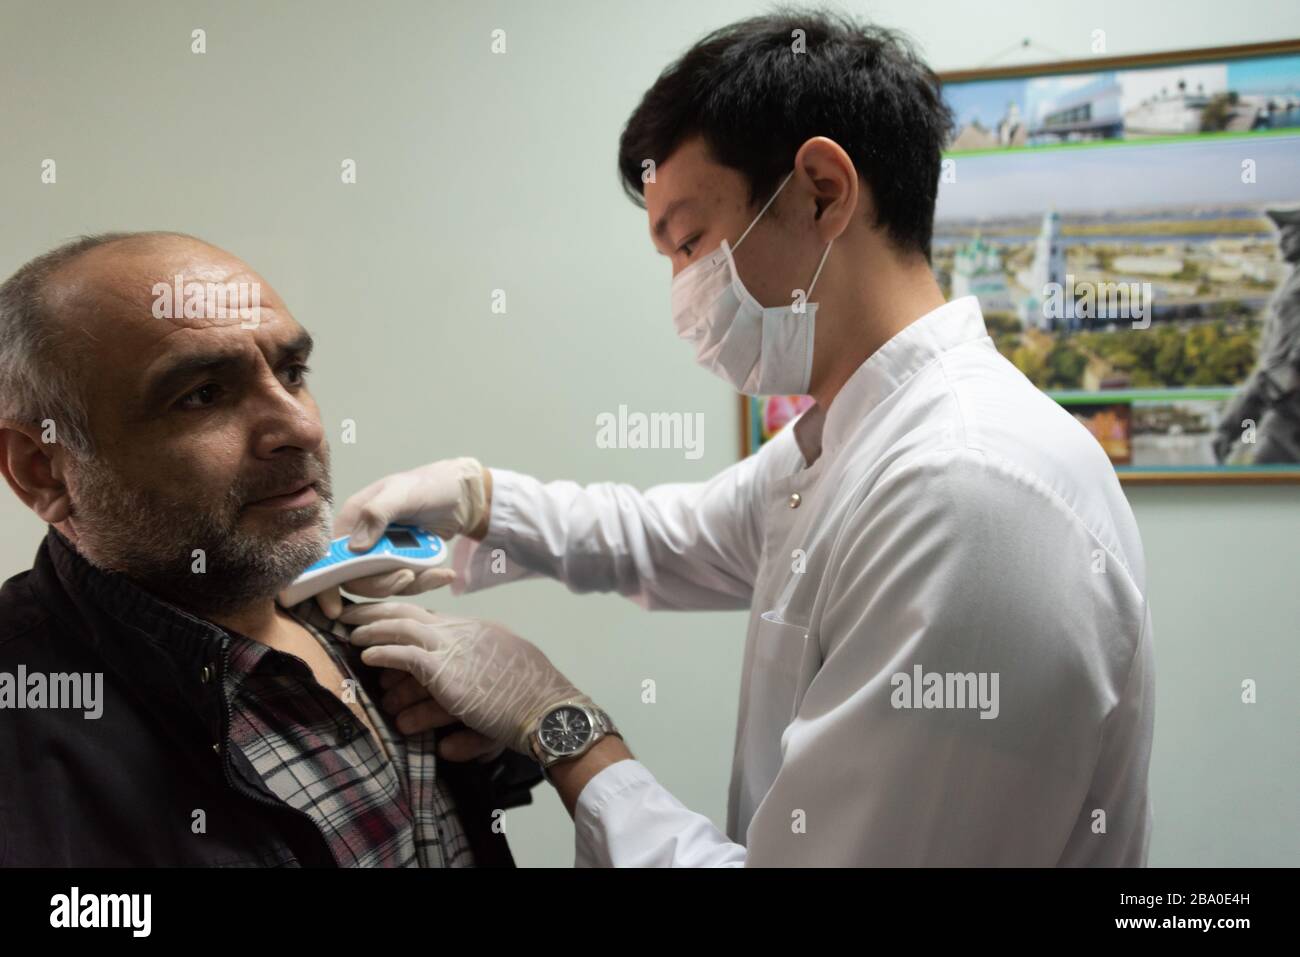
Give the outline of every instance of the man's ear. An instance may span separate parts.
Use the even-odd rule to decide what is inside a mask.
[[[65,452],[55,443],[43,441],[43,434],[40,428],[0,418],[0,472],[19,499],[47,523],[56,524],[67,520],[71,510],[71,503],[64,477]]]
[[[807,174],[813,185],[813,196],[816,206],[816,215],[823,240],[828,242],[840,236],[854,215],[860,200],[871,206],[871,198],[865,194],[861,195],[859,178],[851,159],[839,144],[826,137],[818,136],[809,139],[799,149],[795,158],[795,167]],[[874,222],[874,208],[868,208],[863,215],[867,222]]]

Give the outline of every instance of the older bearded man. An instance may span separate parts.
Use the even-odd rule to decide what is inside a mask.
[[[326,550],[330,533],[329,449],[305,378],[312,341],[268,284],[240,259],[192,237],[170,232],[86,236],[27,263],[0,288],[0,470],[18,498],[50,526],[31,570],[11,578],[0,591],[0,863],[7,865],[207,865],[462,866],[512,863],[497,821],[500,809],[525,802],[537,769],[517,756],[457,765],[439,760],[437,733],[400,734],[375,704],[392,684],[336,639],[348,633],[307,602],[290,611],[277,607],[274,596]],[[103,692],[93,709],[71,707],[45,690],[91,674]],[[204,292],[237,292],[240,309],[206,300]],[[172,301],[172,288],[197,289],[197,297]]]

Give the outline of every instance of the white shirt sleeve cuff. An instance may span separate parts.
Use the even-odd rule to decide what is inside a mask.
[[[575,839],[575,867],[689,867],[744,866],[745,847],[731,842],[706,817],[690,810],[665,789],[640,762],[629,758],[602,769],[584,786],[574,809]]]
[[[491,468],[492,492],[487,531],[481,542],[465,536],[458,537],[453,547],[452,567],[457,576],[450,586],[453,594],[457,595],[536,576],[508,558],[508,543],[512,528],[518,525],[518,496],[515,489],[515,473],[508,470]]]

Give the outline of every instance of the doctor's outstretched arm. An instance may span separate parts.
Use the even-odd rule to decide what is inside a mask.
[[[354,627],[346,640],[363,648],[362,659],[370,666],[406,672],[427,691],[438,713],[435,726],[461,722],[467,727],[457,735],[474,734],[501,747],[540,757],[535,747],[543,716],[559,706],[578,705],[597,711],[592,700],[571,684],[535,646],[494,622],[433,613],[419,606],[388,601],[349,606],[340,619]],[[631,865],[700,867],[744,865],[745,848],[728,841],[707,818],[689,811],[664,790],[634,758],[619,736],[610,735],[599,740],[580,757],[551,764],[549,777],[566,807],[579,823],[578,865]],[[619,848],[613,856],[598,849],[584,851],[580,802],[589,800],[593,778],[609,779],[612,772],[617,774],[600,792],[607,797],[624,791],[634,779],[650,783],[637,797],[637,811],[630,816],[633,835],[613,835]],[[440,742],[438,755],[453,761],[452,735]]]
[[[761,480],[760,453],[731,466],[707,482],[664,484],[644,491],[619,483],[545,482],[511,470],[482,468],[474,459],[447,460],[384,478],[350,497],[340,512],[335,533],[354,535],[353,548],[367,548],[389,522],[412,522],[446,537],[465,535],[455,547],[453,590],[459,594],[538,575],[554,578],[576,592],[617,592],[650,609],[737,609],[748,607],[761,548],[757,485]],[[415,594],[442,583],[413,580],[407,571],[349,584],[346,589],[372,598]]]

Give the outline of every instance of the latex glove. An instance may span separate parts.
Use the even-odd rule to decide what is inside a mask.
[[[373,546],[390,523],[415,524],[447,540],[477,529],[487,516],[487,487],[484,467],[474,458],[464,457],[439,461],[408,471],[392,474],[369,485],[347,499],[334,523],[334,536],[350,535],[349,549],[362,552]],[[347,581],[342,589],[364,597],[385,598],[396,595],[415,595],[445,586],[456,578],[450,567],[419,570],[401,569]],[[339,618],[343,605],[337,587],[317,595],[317,603],[330,618]]]
[[[439,461],[411,470],[390,475],[367,486],[347,499],[335,522],[336,535],[350,534],[349,548],[363,552],[372,547],[389,524],[402,523],[417,525],[446,539],[474,530],[487,514],[486,491],[483,466],[474,458],[463,457]]]
[[[394,717],[395,727],[404,734],[415,735],[456,723],[457,719],[431,698],[427,690],[411,675],[403,671],[382,669],[378,680],[383,690],[379,703],[383,710]],[[438,743],[438,756],[461,763],[473,760],[489,762],[499,757],[505,748],[475,731],[462,729],[443,736]]]
[[[495,743],[531,756],[530,738],[543,714],[553,706],[568,700],[594,707],[594,703],[563,676],[538,648],[496,622],[437,614],[410,604],[383,602],[350,606],[339,619],[356,626],[347,640],[363,648],[362,661],[372,666],[402,670],[412,675],[447,713]]]

